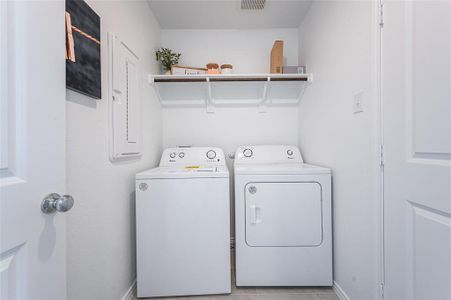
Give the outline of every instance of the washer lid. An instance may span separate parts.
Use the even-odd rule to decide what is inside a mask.
[[[235,174],[266,175],[293,175],[316,174],[330,174],[331,170],[323,167],[300,163],[296,164],[289,163],[291,164],[267,164],[241,165],[235,164]]]
[[[185,167],[159,167],[155,168],[136,174],[136,179],[147,179],[170,178],[229,178],[229,173],[227,167],[223,166],[212,167],[208,166],[187,166]]]

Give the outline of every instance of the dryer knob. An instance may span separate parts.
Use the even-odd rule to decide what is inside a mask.
[[[293,150],[289,149],[288,151],[287,149],[287,153],[289,156],[293,155],[294,151],[293,153]]]
[[[246,157],[248,158],[252,156],[253,155],[253,151],[250,149],[247,148],[243,150],[243,154],[245,158]]]
[[[171,152],[173,153],[170,153],[169,157],[170,155],[170,158],[175,158],[176,157],[176,153],[175,152]]]
[[[185,153],[184,152],[180,152],[179,154],[179,158],[184,158],[185,157]]]
[[[206,154],[207,158],[210,159],[214,159],[216,156],[216,152],[213,150],[209,150]]]

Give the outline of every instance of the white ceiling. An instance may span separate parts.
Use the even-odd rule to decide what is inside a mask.
[[[266,0],[266,4],[263,10],[252,11],[240,9],[241,0],[148,0],[150,6],[162,29],[243,29],[278,28],[293,28],[298,27],[309,8],[312,0]]]

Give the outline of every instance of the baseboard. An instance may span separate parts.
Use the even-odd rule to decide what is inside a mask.
[[[350,298],[346,293],[336,281],[334,281],[333,289],[339,298],[341,300],[350,300]]]
[[[136,292],[136,278],[132,283],[130,287],[126,292],[122,298],[121,300],[133,300]]]

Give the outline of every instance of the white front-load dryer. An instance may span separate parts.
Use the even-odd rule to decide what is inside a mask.
[[[229,173],[226,166],[223,150],[216,148],[191,147],[193,148],[169,148],[164,151],[159,167],[136,174],[136,224],[137,246],[137,297],[151,297],[231,293],[230,244],[230,214]]]
[[[239,148],[235,155],[235,190],[236,260],[236,286],[332,286],[332,237],[331,214],[331,170],[326,168],[304,164],[299,149],[295,146],[244,146]]]

